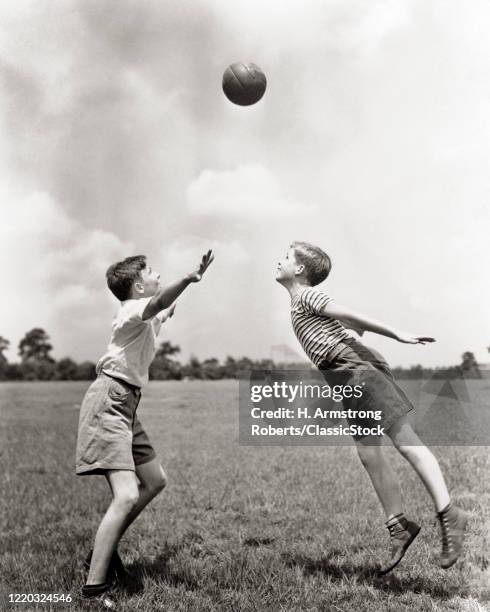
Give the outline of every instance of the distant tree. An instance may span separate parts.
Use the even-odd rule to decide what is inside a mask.
[[[159,380],[178,379],[182,379],[182,367],[179,362],[171,358],[174,355],[178,354],[180,351],[180,347],[169,342],[166,341],[161,344],[149,369],[149,373],[150,379]]]
[[[48,334],[42,328],[34,328],[25,334],[19,344],[19,354],[21,358],[21,368],[24,380],[49,380],[55,377],[56,371],[55,362],[50,353],[53,347],[50,343]]]
[[[39,328],[34,328],[26,333],[19,344],[19,354],[22,361],[26,361],[32,358],[43,360],[54,361],[52,357],[49,354],[53,348],[49,341],[49,337],[43,329]]]
[[[218,359],[216,358],[208,358],[203,361],[201,365],[202,373],[203,378],[213,380],[217,380],[223,378],[223,372]]]
[[[237,377],[237,363],[235,359],[228,355],[222,367],[223,378],[231,378],[233,379]]]
[[[67,357],[60,360],[56,363],[55,370],[55,378],[58,380],[76,380],[77,376],[78,367],[76,362],[74,362],[71,358]]]
[[[481,373],[477,362],[474,353],[469,351],[463,352],[462,358],[461,369],[463,376],[467,377],[476,378],[481,378]]]
[[[261,359],[255,363],[255,367],[259,369],[266,370],[273,370],[277,368],[278,369],[276,365],[272,359]]]
[[[36,360],[32,358],[18,365],[22,374],[22,379],[28,381],[41,380],[43,381],[56,379],[56,365],[54,361],[44,360]]]
[[[6,360],[5,356],[3,355],[4,351],[8,349],[10,345],[10,341],[4,337],[0,336],[0,358],[2,358]]]
[[[423,378],[423,369],[422,367],[420,364],[413,366],[412,365],[409,369],[409,375],[410,379],[414,379],[418,380]]]
[[[241,372],[245,371],[249,371],[254,369],[254,361],[251,359],[247,357],[241,357],[240,359],[236,361],[237,375],[238,376]]]
[[[201,364],[199,360],[196,356],[191,356],[189,362],[184,366],[183,370],[183,374],[188,377],[194,379],[203,379],[203,373]]]
[[[0,380],[5,380],[7,377],[8,361],[3,352],[9,348],[10,344],[9,340],[1,336],[0,337]]]
[[[8,363],[6,369],[6,374],[5,379],[8,380],[15,380],[15,381],[23,379],[23,373],[21,365],[17,363]]]
[[[96,376],[96,367],[94,363],[89,361],[85,361],[78,364],[77,365],[76,373],[75,378],[77,380],[95,380]]]

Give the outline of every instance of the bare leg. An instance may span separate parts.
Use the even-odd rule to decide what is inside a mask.
[[[160,492],[165,488],[167,481],[166,475],[157,458],[151,461],[142,465],[136,467],[136,474],[139,481],[138,490],[139,494],[138,501],[127,516],[123,524],[121,536],[137,517],[150,501]]]
[[[383,507],[387,519],[403,513],[401,493],[398,478],[390,463],[385,456],[385,451],[380,444],[380,439],[369,436],[356,441],[356,444],[359,457],[370,478],[379,499]]]
[[[443,510],[449,503],[450,499],[446,484],[438,462],[434,455],[423,443],[413,429],[408,421],[407,417],[402,417],[387,432],[393,443],[396,448],[415,470],[432,498],[437,513]]]
[[[106,477],[112,492],[113,500],[101,522],[96,535],[89,574],[87,584],[100,584],[106,580],[107,569],[112,555],[120,539],[126,530],[144,508],[166,485],[166,474],[156,458],[148,463],[136,467],[136,474],[131,471],[112,471],[107,473]],[[138,496],[136,502],[134,498],[135,490]]]
[[[135,473],[128,470],[112,470],[107,473],[113,495],[113,499],[100,524],[96,534],[89,573],[87,580],[87,585],[101,584],[105,582],[110,559],[122,534],[127,517],[138,502],[138,485]]]

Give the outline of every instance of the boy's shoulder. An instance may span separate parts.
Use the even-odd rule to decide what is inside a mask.
[[[331,299],[327,293],[323,290],[317,287],[313,286],[306,286],[298,295],[299,300],[303,302],[307,302],[321,298],[322,299],[326,298],[330,300]]]
[[[300,311],[304,311],[311,314],[321,314],[322,308],[332,300],[326,293],[317,287],[307,286],[296,296],[291,305],[293,310]]]
[[[121,302],[115,316],[116,320],[121,323],[131,322],[134,323],[145,323],[149,320],[143,320],[143,313],[148,303],[151,299],[151,297],[146,298],[130,299]]]

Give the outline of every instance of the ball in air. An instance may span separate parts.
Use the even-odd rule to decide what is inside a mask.
[[[254,104],[260,100],[264,94],[266,89],[267,83],[265,75],[261,69],[255,63],[248,63],[238,62],[230,65],[225,71],[223,75],[222,85],[224,93],[229,100],[235,104],[242,106],[248,106]]]

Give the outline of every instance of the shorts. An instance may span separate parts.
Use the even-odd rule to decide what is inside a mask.
[[[350,425],[373,428],[378,426],[383,429],[385,434],[400,418],[415,408],[404,392],[396,383],[389,366],[382,356],[375,350],[367,347],[353,338],[348,338],[340,342],[343,346],[332,360],[322,363],[319,367],[324,377],[330,385],[358,386],[360,397],[345,397],[342,401],[345,410],[350,409],[355,415],[347,419]],[[370,414],[376,414],[375,418],[363,416],[368,410]],[[366,435],[353,435],[355,440],[362,439]]]
[[[141,389],[119,379],[101,373],[88,389],[81,405],[76,454],[76,475],[103,474],[108,470],[128,470],[135,471],[135,467],[148,462],[155,458],[156,454],[136,414],[141,395]]]

